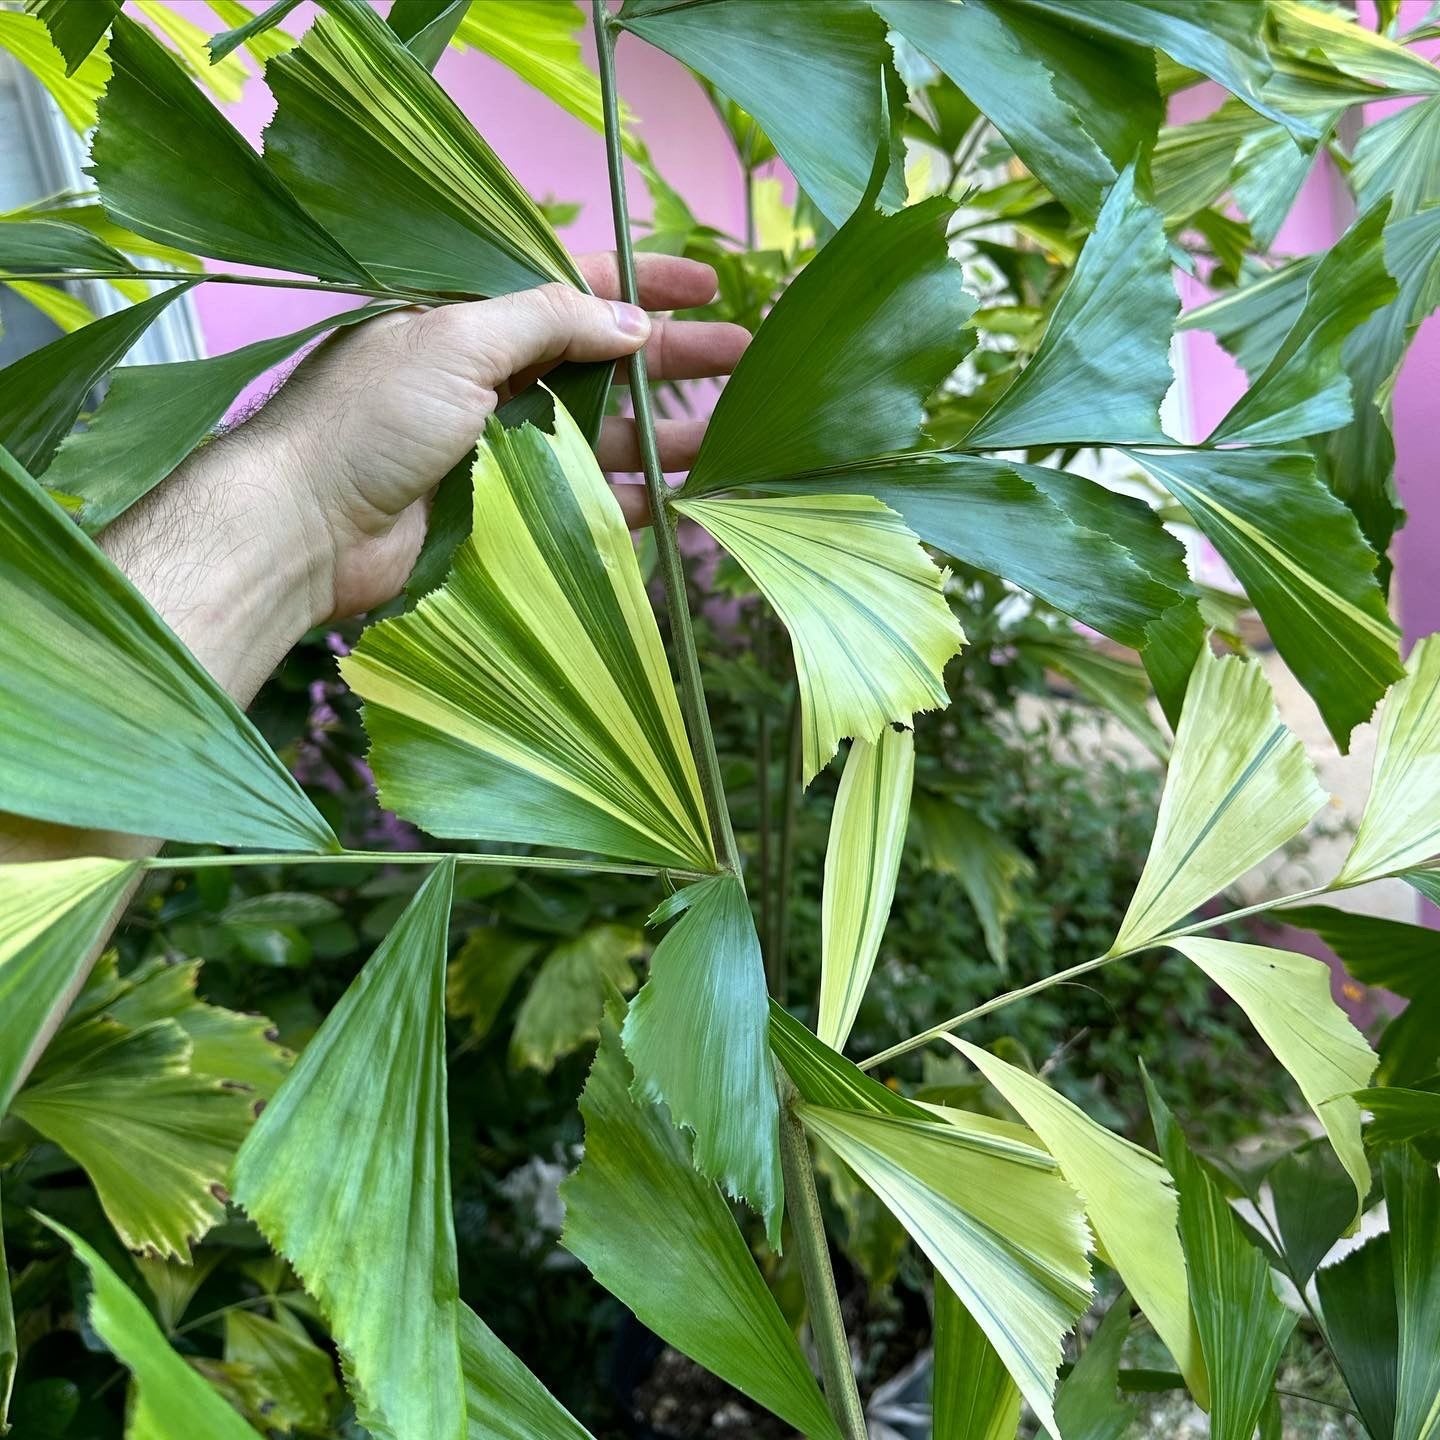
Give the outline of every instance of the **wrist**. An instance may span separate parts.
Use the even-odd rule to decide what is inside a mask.
[[[312,554],[309,537],[292,532],[289,502],[276,492],[276,477],[285,470],[273,452],[274,438],[239,427],[195,451],[172,476],[98,537],[102,548],[222,686],[243,705],[248,702],[293,645],[326,614],[322,597],[324,569]]]

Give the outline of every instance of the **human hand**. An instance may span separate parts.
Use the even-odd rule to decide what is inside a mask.
[[[375,608],[400,593],[424,541],[430,494],[446,473],[471,450],[496,407],[559,362],[622,359],[646,344],[651,377],[677,379],[724,375],[732,371],[750,337],[741,326],[656,319],[612,299],[620,292],[613,254],[578,261],[594,296],[554,284],[491,300],[397,312],[338,333],[305,360],[273,398],[247,422],[196,453],[170,480],[108,530],[100,542],[218,679],[245,704],[288,648],[315,624]],[[706,265],[672,256],[637,256],[641,301],[656,310],[706,304],[715,294],[715,273]],[[704,420],[657,422],[661,463],[666,470],[686,469],[698,452]],[[606,419],[599,447],[600,464],[613,472],[636,471],[640,462],[633,421]],[[631,525],[644,520],[644,489],[623,485],[616,489]]]
[[[397,313],[337,334],[308,358],[271,402],[247,426],[275,455],[275,500],[311,553],[315,622],[374,609],[402,589],[424,540],[429,495],[449,469],[473,449],[488,417],[504,401],[561,361],[602,361],[626,357],[647,343],[652,377],[678,379],[729,374],[750,337],[740,326],[656,319],[614,299],[620,289],[613,255],[580,260],[592,297],[563,285],[549,285],[492,300]],[[639,256],[641,299],[649,308],[668,309],[704,304],[716,293],[711,267],[670,256]],[[704,421],[660,421],[657,427],[662,463],[667,470],[687,469],[699,447]],[[599,444],[599,462],[610,472],[640,469],[633,421],[606,419]],[[629,485],[618,490],[632,525],[644,520],[644,491]]]

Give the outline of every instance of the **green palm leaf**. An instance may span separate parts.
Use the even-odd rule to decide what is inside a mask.
[[[1283,444],[1346,425],[1353,416],[1351,385],[1343,367],[1344,342],[1372,313],[1396,299],[1397,287],[1386,266],[1383,242],[1387,207],[1381,203],[1362,216],[1320,260],[1309,278],[1305,299],[1290,328],[1253,384],[1218,424],[1207,443]]]
[[[1147,664],[1167,641],[1171,626],[1180,625],[1193,640],[1183,658],[1177,696],[1162,695],[1177,711],[1186,673],[1199,642],[1200,625],[1180,542],[1166,531],[1158,515],[1140,501],[1066,471],[947,451],[858,467],[848,473],[789,484],[785,487],[869,494],[891,507],[920,538],[964,563],[1001,576],[1123,644],[1147,651]]]
[[[1209,1403],[1206,1371],[1191,1311],[1190,1288],[1178,1231],[1178,1202],[1168,1174],[1155,1156],[1101,1126],[1041,1080],[954,1035],[945,1038],[979,1070],[1036,1133],[1081,1196],[1096,1239],[1175,1360],[1200,1404]]]
[[[1311,117],[1286,112],[1266,99],[1265,86],[1273,71],[1262,32],[1268,8],[1257,0],[1109,0],[1098,6],[1090,0],[1014,0],[1017,7],[1093,33],[1163,52],[1181,65],[1200,72],[1246,101],[1255,110],[1286,126],[1300,142],[1317,140],[1322,132]]]
[[[326,318],[291,334],[260,340],[221,355],[196,360],[121,367],[84,430],[69,434],[46,472],[46,485],[79,503],[76,519],[87,532],[96,534],[168,476],[220,422],[245,386],[324,332],[357,324],[393,307],[381,303]]]
[[[1170,250],[1159,212],[1136,197],[1134,167],[1126,169],[1112,186],[1032,360],[961,442],[966,450],[998,450],[1080,443],[1169,443],[1159,424],[1159,407],[1174,379],[1168,354],[1179,305],[1171,274]]]
[[[544,960],[516,1014],[510,1045],[511,1064],[549,1072],[561,1057],[597,1039],[606,999],[614,991],[629,995],[638,982],[632,962],[646,953],[643,933],[630,926],[606,922],[558,945]],[[502,949],[498,959],[502,966],[507,954]],[[517,946],[510,953],[526,953]]]
[[[882,17],[953,80],[1006,138],[1022,161],[1076,216],[1093,221],[1107,190],[1138,151],[1153,146],[1162,112],[1155,81],[1153,56],[1140,48],[1091,35],[995,0],[936,3],[931,0],[872,0]]]
[[[687,870],[710,871],[715,863],[697,778],[654,618],[622,514],[574,421],[559,406],[554,437],[527,425],[509,432],[492,420],[479,451],[474,477],[474,527],[445,586],[425,597],[411,614],[371,627],[339,668],[363,699],[372,760],[383,803],[435,834],[555,845]]]
[[[546,1391],[536,1378],[471,1309],[462,1303],[459,1309],[459,1332],[469,1440],[590,1440],[589,1433]]]
[[[1132,1403],[1122,1403],[1117,1396],[1121,1355],[1130,1327],[1130,1302],[1123,1292],[1113,1303],[1058,1391],[1055,1409],[1065,1440],[1121,1440],[1135,1420],[1137,1407]]]
[[[0,442],[35,475],[43,472],[86,404],[94,387],[111,371],[169,305],[191,288],[187,283],[171,286],[138,304],[111,313],[32,352],[0,370]],[[0,227],[0,245],[3,241],[8,227]]]
[[[1384,266],[1399,286],[1398,295],[1349,332],[1343,343],[1343,362],[1353,400],[1355,420],[1321,440],[1325,482],[1355,511],[1365,534],[1385,565],[1385,553],[1399,517],[1393,491],[1394,447],[1386,417],[1390,393],[1401,358],[1415,330],[1440,299],[1440,207],[1390,220],[1383,233]],[[1254,381],[1269,366],[1307,305],[1310,281],[1322,257],[1296,260],[1235,291],[1186,314],[1180,328],[1210,330]],[[1315,296],[1315,310],[1323,309],[1323,297]],[[1328,303],[1344,305],[1339,296]]]
[[[1305,305],[1310,280],[1322,256],[1314,255],[1293,260],[1265,272],[1262,276],[1185,313],[1176,327],[1181,330],[1209,330],[1253,382],[1273,359]]]
[[[117,13],[111,29],[110,55],[116,72],[100,107],[100,122],[92,147],[92,174],[110,217],[143,235],[200,254],[370,286],[374,280],[310,214],[144,27]]]
[[[1382,987],[1410,1002],[1386,1024],[1379,1041],[1380,1082],[1387,1085],[1406,1084],[1424,1079],[1434,1073],[1440,1054],[1440,934],[1430,928],[1320,905],[1288,907],[1276,913],[1289,925],[1311,930],[1340,956],[1348,973],[1364,985]]]
[[[1367,126],[1356,143],[1351,178],[1360,206],[1367,207],[1388,200],[1396,218],[1412,215],[1440,197],[1440,96],[1431,96]]]
[[[6,221],[50,223],[87,231],[125,258],[128,266],[130,257],[157,260],[162,268],[194,271],[202,268],[194,255],[140,235],[111,220],[101,205],[81,195],[62,195],[8,212],[1,219]],[[144,299],[148,293],[143,281],[131,281],[139,288],[133,292],[133,299]]]
[[[0,449],[0,549],[8,558],[0,578],[0,670],[13,688],[0,714],[0,750],[7,758],[0,776],[0,810],[65,824],[198,842],[309,851],[338,849],[333,833],[256,730],[111,562],[69,522],[36,483]]]
[[[287,1315],[288,1324],[238,1308],[229,1310],[224,1319],[224,1359],[227,1366],[234,1366],[248,1410],[272,1429],[323,1433],[329,1427],[339,1397],[333,1359],[311,1339],[301,1324]]]
[[[945,707],[949,703],[942,676],[944,666],[960,649],[964,636],[943,595],[946,574],[937,568],[896,514],[871,496],[806,496],[792,498],[680,500],[674,508],[703,526],[740,562],[778,613],[791,635],[802,706],[804,783],[808,783],[835,753],[843,736],[875,742],[889,723],[907,724],[916,711]]]
[[[680,916],[652,955],[650,979],[630,1006],[623,1032],[626,1053],[635,1070],[635,1095],[666,1105],[673,1123],[694,1132],[693,1163],[700,1173],[721,1184],[730,1195],[747,1200],[765,1219],[772,1245],[778,1249],[784,1196],[779,1153],[779,1115],[768,1043],[768,1013],[763,962],[751,910],[737,878],[723,873],[677,893],[652,916],[653,922]]]
[[[891,908],[905,836],[914,770],[914,735],[886,727],[876,742],[857,740],[850,750],[837,794],[826,851],[822,914],[822,957],[818,1029],[820,1039],[837,1050],[843,1050],[872,973]]]
[[[1260,1252],[1245,1239],[1239,1221],[1216,1183],[1190,1150],[1181,1131],[1146,1076],[1146,1087],[1161,1154],[1179,1193],[1179,1225],[1187,1262],[1192,1272],[1204,1279],[1191,1292],[1195,1317],[1209,1377],[1211,1397],[1210,1433],[1217,1440],[1251,1440],[1272,1391],[1275,1369],[1298,1318],[1276,1296],[1270,1270]]]
[[[1310,454],[1259,449],[1140,451],[1131,455],[1185,506],[1191,519],[1222,555],[1259,612],[1277,649],[1317,704],[1333,737],[1343,751],[1355,726],[1367,720],[1389,684],[1404,673],[1397,654],[1399,635],[1374,574],[1376,559],[1363,538],[1353,512],[1322,483]]]
[[[482,926],[471,930],[461,948],[447,968],[447,1014],[452,1019],[467,1020],[471,1042],[476,1044],[488,1034],[519,977],[543,948],[537,939],[508,932],[496,926]]]
[[[836,226],[855,210],[866,190],[879,147],[889,139],[889,120],[884,76],[890,64],[884,24],[864,0],[830,0],[820,7],[807,0],[625,0],[618,17],[621,25],[690,66],[751,115],[774,144],[804,190]],[[892,170],[881,197],[890,205],[903,204],[903,184]]]
[[[1370,792],[1352,847],[1336,880],[1351,885],[1426,864],[1440,852],[1440,707],[1434,703],[1440,686],[1440,638],[1430,636],[1417,643],[1408,660],[1406,675],[1393,687],[1382,709]]]
[[[433,73],[469,7],[469,0],[400,0],[391,6],[385,20],[387,25],[426,69]]]
[[[1394,1440],[1431,1440],[1440,1424],[1440,1352],[1433,1341],[1440,1323],[1440,1193],[1434,1161],[1423,1158],[1414,1147],[1404,1146],[1385,1151],[1381,1166],[1389,1218],[1394,1291],[1398,1320],[1398,1347],[1396,1361],[1396,1402]]]
[[[236,1198],[322,1306],[343,1357],[362,1423],[382,1440],[424,1435],[432,1440],[462,1440],[467,1433],[464,1386],[460,1361],[458,1281],[449,1188],[444,1019],[445,954],[454,865],[447,860],[433,871],[390,933],[311,1041],[236,1157],[232,1174]]]
[[[49,31],[53,43],[65,58],[67,74],[76,74],[83,62],[100,43],[115,16],[119,13],[122,0],[26,0],[26,8],[41,19]]]
[[[1414,1089],[1383,1085],[1357,1091],[1354,1097],[1362,1108],[1371,1112],[1371,1119],[1364,1136],[1371,1147],[1382,1147],[1425,1139],[1440,1134],[1440,1093],[1430,1089]]]
[[[1394,443],[1389,424],[1391,395],[1403,356],[1418,327],[1440,304],[1440,207],[1432,206],[1413,215],[1402,215],[1387,224],[1384,235],[1385,265],[1400,287],[1396,299],[1376,312],[1350,334],[1345,344],[1344,359],[1353,394],[1355,418],[1351,424],[1323,438],[1323,474],[1328,485],[1354,510],[1368,540],[1380,556],[1382,580],[1389,576],[1387,550],[1402,517],[1394,491]]]
[[[68,999],[137,869],[133,863],[103,859],[78,859],[0,866],[0,1011],[6,1019],[0,1035],[0,1115],[4,1115],[21,1080],[35,1057],[36,1044]]]
[[[129,260],[100,236],[85,228],[67,223],[62,212],[53,212],[46,218],[34,218],[24,210],[0,215],[0,270],[24,273],[35,271],[58,275],[66,271],[129,270],[132,266]]]
[[[1392,1259],[1392,1237],[1388,1233],[1375,1236],[1338,1262],[1317,1272],[1314,1282],[1322,1309],[1326,1337],[1369,1435],[1376,1440],[1394,1440],[1397,1396],[1397,1366],[1399,1355],[1398,1319]],[[1431,1183],[1432,1177],[1424,1176],[1424,1183]]]
[[[1187,693],[1148,857],[1111,952],[1116,955],[1143,948],[1300,831],[1326,800],[1302,745],[1281,723],[1268,685],[1258,662],[1216,657],[1206,648],[1200,654]]]
[[[9,1430],[9,1409],[19,1355],[14,1310],[2,1228],[0,1228],[0,1429]],[[0,1210],[0,1220],[4,1211]]]
[[[612,1018],[602,1022],[602,1041],[581,1102],[586,1144],[582,1165],[560,1190],[567,1209],[563,1244],[650,1329],[815,1440],[838,1440],[838,1433],[791,1330],[767,1287],[720,1191],[694,1171],[689,1146],[656,1106],[638,1102]]]
[[[1329,966],[1310,957],[1268,947],[1194,937],[1173,941],[1173,947],[1197,965],[1243,1009],[1277,1059],[1287,1068],[1324,1127],[1356,1190],[1355,1216],[1356,1220],[1372,1181],[1361,1138],[1361,1109],[1351,1095],[1369,1083],[1378,1059],[1331,996]]]
[[[1133,662],[1108,654],[1079,632],[1058,630],[1040,640],[1022,639],[1021,646],[1026,655],[1062,675],[1073,684],[1080,697],[1104,709],[1125,725],[1155,758],[1167,764],[1171,745],[1150,713],[1151,686],[1142,668]]]
[[[218,62],[243,45],[262,65],[293,47],[295,40],[277,27],[298,4],[300,0],[277,0],[257,15],[239,0],[208,0],[209,7],[230,30],[211,38],[208,46],[211,59]]]
[[[921,442],[925,400],[974,343],[965,328],[975,303],[963,290],[960,268],[947,256],[946,227],[954,205],[935,198],[890,215],[859,211],[800,273],[770,311],[722,393],[683,492],[686,499],[720,490],[781,482],[807,475],[829,476],[864,461],[914,450]]]
[[[294,1056],[275,1041],[272,1022],[262,1014],[236,1012],[199,1000],[197,989],[202,962],[159,957],[140,963],[121,978],[114,953],[109,952],[99,961],[67,1020],[67,1025],[100,1015],[136,1030],[162,1019],[174,1019],[190,1042],[190,1069],[198,1076],[210,1076],[247,1089],[266,1101],[289,1073]]]
[[[209,1440],[257,1440],[257,1434],[184,1358],[170,1347],[142,1300],[124,1284],[99,1254],[75,1233],[42,1216],[41,1221],[65,1240],[90,1272],[91,1285],[88,1309],[89,1325],[120,1362],[131,1371],[137,1392],[128,1417],[127,1434],[145,1440],[192,1440],[201,1433]]]
[[[1296,0],[1270,0],[1269,21],[1274,30],[1278,49],[1313,60],[1320,56],[1339,73],[1361,80],[1368,86],[1381,86],[1393,95],[1440,92],[1440,70],[1420,53],[1364,26],[1353,15]]]
[[[1015,1440],[1019,1426],[1021,1395],[990,1341],[944,1279],[937,1273],[934,1278],[934,1374],[932,1392],[933,1440]]]
[[[498,295],[554,280],[584,287],[583,280],[543,214],[421,62],[412,55],[365,0],[334,0],[331,14],[318,18],[299,47],[271,61],[266,73],[278,107],[265,135],[265,159],[296,196],[380,282],[402,288]]]

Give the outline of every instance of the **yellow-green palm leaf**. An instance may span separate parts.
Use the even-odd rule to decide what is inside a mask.
[[[700,523],[747,571],[785,623],[792,638],[802,704],[804,777],[807,784],[834,754],[844,736],[875,742],[889,723],[908,723],[915,712],[943,707],[949,702],[941,672],[965,639],[944,597],[945,574],[926,555],[917,538],[890,508],[868,496],[838,495],[764,499],[704,499],[677,502],[675,509]]]
[[[1300,831],[1326,800],[1302,745],[1280,720],[1271,691],[1257,662],[1215,657],[1204,648],[1189,682],[1149,856],[1111,952],[1117,954],[1142,948]]]
[[[1056,1433],[1051,1401],[1065,1333],[1089,1302],[1090,1276],[1086,1254],[1090,1239],[1080,1199],[1053,1159],[1013,1124],[951,1110],[941,1119],[864,1074],[772,1002],[770,1043],[805,1103],[796,1108],[807,1129],[829,1146],[905,1227],[983,1331],[1028,1403],[1052,1434]]]
[[[1352,1093],[1367,1086],[1378,1062],[1375,1054],[1332,998],[1329,966],[1311,957],[1269,947],[1195,937],[1174,941],[1174,948],[1197,965],[1242,1008],[1276,1058],[1288,1070],[1325,1129],[1337,1155],[1356,1187],[1356,1219],[1370,1188],[1371,1176],[1361,1137],[1361,1110]]]
[[[230,1162],[252,1124],[255,1096],[219,1077],[196,1073],[192,1060],[194,1045],[178,1021],[167,1017],[133,1029],[104,1013],[63,1028],[12,1105],[13,1114],[68,1153],[89,1175],[104,1209],[126,1247],[188,1262],[191,1246],[225,1218],[224,1187]]]
[[[50,1018],[60,1011],[132,876],[135,864],[110,859],[78,859],[0,866],[0,1016],[0,1116],[4,1112]]]
[[[266,71],[278,108],[265,136],[265,157],[299,200],[382,282],[402,287],[496,295],[555,280],[583,287],[583,280],[546,218],[449,96],[365,0],[334,0],[297,48],[273,60]]]
[[[1430,636],[1418,643],[1409,657],[1406,677],[1395,684],[1383,705],[1371,790],[1352,848],[1337,879],[1352,884],[1426,864],[1440,852],[1440,704],[1435,703],[1440,686],[1440,637]]]
[[[1089,1241],[1081,1201],[1048,1154],[1017,1142],[968,1135],[945,1123],[803,1105],[797,1109],[807,1129],[831,1147],[895,1214],[984,1331],[1028,1403],[1052,1435],[1058,1435],[1051,1401],[1065,1334],[1090,1302],[1091,1288],[1086,1252]]]
[[[905,836],[914,769],[913,734],[887,727],[875,743],[858,739],[851,748],[839,788],[826,853],[822,915],[822,964],[818,1032],[821,1039],[836,1049],[843,1049],[873,970],[892,903]]]
[[[1198,1401],[1208,1403],[1205,1366],[1191,1312],[1186,1264],[1178,1232],[1178,1201],[1167,1172],[1155,1156],[1097,1124],[1077,1106],[1040,1079],[955,1036],[944,1037],[974,1065],[1035,1131],[1082,1197],[1098,1243],[1170,1350]]]
[[[66,59],[55,45],[44,21],[37,15],[7,12],[0,13],[0,49],[6,50],[29,69],[50,94],[66,120],[76,131],[82,133],[95,125],[98,100],[110,79],[111,67],[104,48],[93,50],[75,66],[67,67]]]
[[[715,866],[697,778],[655,620],[621,513],[574,421],[558,406],[554,437],[528,426],[509,432],[493,421],[480,448],[474,474],[475,525],[445,586],[425,598],[411,614],[372,627],[340,668],[347,682],[366,700],[365,722],[373,743],[371,758],[383,803],[437,835],[553,845],[682,869],[709,871]]]

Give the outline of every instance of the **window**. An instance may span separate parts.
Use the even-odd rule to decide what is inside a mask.
[[[0,50],[0,213],[51,197],[90,192],[91,186],[84,172],[84,143],[66,123],[57,106],[32,75],[9,54]],[[153,363],[194,358],[204,355],[202,339],[189,296],[168,307],[132,350],[124,363]],[[11,288],[0,285],[0,367],[59,337],[58,326]],[[64,287],[82,299],[97,316],[125,307],[126,301],[102,281],[67,281]]]

